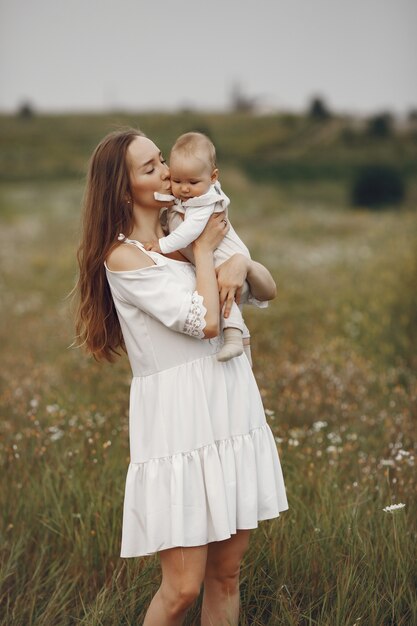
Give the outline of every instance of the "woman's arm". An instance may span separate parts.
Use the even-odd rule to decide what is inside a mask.
[[[267,268],[258,262],[252,260],[240,254],[235,254],[216,269],[220,295],[220,304],[222,308],[225,302],[224,316],[228,317],[232,305],[234,300],[239,303],[243,284],[245,279],[247,279],[253,296],[257,299],[263,301],[273,300],[276,297],[277,291],[275,282]]]
[[[213,252],[229,229],[229,225],[225,225],[224,221],[224,212],[214,214],[210,217],[205,228],[202,233],[193,243],[193,251],[195,260],[196,274],[196,291],[203,297],[204,305],[207,310],[205,317],[206,325],[203,331],[206,337],[214,337],[218,335],[220,331],[220,318],[219,293],[215,267],[214,264]]]

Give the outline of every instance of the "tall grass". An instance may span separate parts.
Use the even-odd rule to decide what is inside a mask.
[[[407,626],[417,622],[415,434],[416,405],[415,334],[415,247],[417,236],[415,213],[409,209],[377,215],[364,211],[349,212],[339,186],[315,181],[310,187],[252,185],[238,169],[225,170],[222,182],[232,198],[231,219],[257,258],[273,270],[280,296],[266,311],[248,310],[244,313],[252,331],[255,372],[281,456],[290,509],[278,519],[262,522],[253,534],[243,563],[241,581],[242,625]],[[1,326],[2,372],[0,393],[1,533],[0,590],[0,624],[7,626],[116,625],[140,624],[161,579],[157,556],[127,560],[119,559],[124,482],[129,458],[127,409],[130,372],[125,358],[113,366],[95,364],[80,352],[70,347],[73,331],[67,295],[74,282],[81,182],[4,183],[0,189]],[[186,625],[198,624],[201,596],[187,616]],[[383,508],[395,502],[407,505],[401,510],[384,513]]]

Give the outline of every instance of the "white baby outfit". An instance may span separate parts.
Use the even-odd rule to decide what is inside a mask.
[[[190,263],[171,259],[154,252],[147,252],[139,242],[125,239],[126,244],[136,245],[153,259],[154,265],[131,271],[110,271],[105,263],[107,278],[122,330],[133,375],[131,386],[129,418],[130,458],[125,488],[121,552],[121,557],[145,556],[175,546],[196,546],[227,539],[239,529],[257,528],[258,521],[278,517],[288,506],[282,471],[274,437],[266,420],[261,398],[249,361],[244,354],[225,362],[218,362],[219,339],[204,339],[205,309],[203,299],[196,291],[195,267]]]
[[[216,181],[205,194],[182,201],[174,196],[170,195],[155,193],[155,199],[162,201],[175,201],[174,206],[168,209],[167,223],[169,228],[170,234],[159,239],[159,246],[163,254],[167,254],[179,250],[183,251],[184,255],[194,264],[194,258],[190,244],[202,233],[210,216],[214,213],[224,212],[228,218],[228,207],[231,201],[221,188],[220,182]],[[250,259],[250,252],[231,225],[228,231],[213,254],[215,267],[221,264],[236,253],[241,253]],[[222,318],[222,328],[233,327],[242,331],[244,337],[249,334],[243,320],[241,309],[237,304],[233,302],[231,310],[227,319]],[[247,283],[242,294],[242,304],[248,295],[249,297]]]
[[[220,182],[216,181],[205,194],[182,201],[174,196],[156,193],[155,198],[162,201],[175,201],[174,206],[169,209],[170,216],[169,220],[170,232],[168,236],[159,239],[159,245],[163,255],[185,248],[201,234],[210,216],[214,213],[225,212],[227,217],[230,200],[221,188]],[[249,251],[230,224],[230,229],[214,252],[215,265],[217,266],[236,253],[240,253],[250,258]],[[184,215],[184,220],[180,218],[175,220],[175,213]]]

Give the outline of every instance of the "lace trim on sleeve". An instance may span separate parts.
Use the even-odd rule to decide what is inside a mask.
[[[203,330],[206,325],[205,316],[207,310],[203,303],[203,298],[196,290],[192,295],[191,303],[189,311],[183,327],[183,332],[191,336],[201,339],[205,338]]]

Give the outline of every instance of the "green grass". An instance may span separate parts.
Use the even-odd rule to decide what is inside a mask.
[[[329,180],[256,186],[239,169],[225,167],[221,182],[232,199],[231,218],[255,257],[270,268],[278,284],[279,297],[265,310],[247,309],[245,317],[252,331],[254,369],[281,456],[290,509],[277,519],[261,523],[252,534],[241,577],[242,625],[407,626],[417,622],[417,600],[413,583],[417,578],[415,444],[416,394],[417,226],[413,188],[404,208],[378,213],[348,210],[343,184]],[[128,422],[129,367],[125,358],[113,365],[99,365],[72,347],[73,331],[68,293],[74,281],[82,180],[3,182],[0,188],[0,291],[2,370],[0,393],[1,535],[0,586],[0,623],[5,626],[126,625],[140,624],[160,580],[157,556],[130,560],[119,559],[124,484],[129,457]],[[201,596],[187,617],[186,624],[198,624]],[[390,514],[381,509],[394,502],[405,502],[405,508]],[[90,120],[97,133],[102,121]]]

